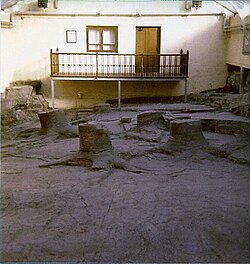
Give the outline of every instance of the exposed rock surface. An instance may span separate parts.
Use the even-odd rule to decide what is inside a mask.
[[[48,103],[41,94],[36,94],[39,85],[35,82],[28,82],[26,85],[25,82],[19,82],[6,89],[5,94],[2,94],[1,103],[1,133],[3,137],[7,138],[11,138],[15,137],[18,133],[18,129],[15,128],[15,126],[21,126],[28,122],[33,122],[39,120],[37,114],[40,111],[44,111],[49,108]],[[31,83],[35,85],[37,89],[28,84]],[[5,132],[8,131],[8,133]]]
[[[88,116],[95,120],[95,132],[100,127],[107,131],[113,148],[98,153],[80,151],[80,138],[56,138],[50,135],[30,134],[26,133],[31,127],[22,127],[25,137],[20,135],[12,140],[2,140],[1,186],[1,223],[2,227],[1,262],[92,262],[105,263],[110,262],[129,263],[248,263],[250,259],[249,224],[250,212],[249,199],[250,137],[239,132],[234,135],[202,131],[199,121],[193,123],[193,119],[231,120],[247,123],[247,119],[217,112],[200,113],[191,113],[190,119],[176,119],[170,122],[174,124],[172,129],[163,128],[156,122],[137,125],[137,115],[147,108],[143,106],[143,110],[137,107],[130,111],[103,113]],[[193,109],[200,106],[187,105],[150,105],[151,109],[163,111],[165,116],[178,117],[182,110]],[[180,140],[182,148],[175,151],[169,143],[174,141],[170,135]],[[120,123],[121,117],[131,117],[131,123]],[[196,134],[195,138],[190,135],[191,129]],[[203,136],[207,144],[195,144],[203,141]]]
[[[201,103],[206,104],[215,108],[218,110],[230,111],[235,114],[240,115],[238,116],[249,117],[250,115],[250,92],[248,92],[244,94],[231,94],[225,93],[211,92],[208,92],[204,93],[197,94],[190,96],[190,101],[198,103]]]
[[[215,119],[203,118],[201,122],[202,122],[202,126],[204,130],[213,132],[218,133],[233,135],[237,134],[241,134],[250,136],[250,122],[231,120]]]

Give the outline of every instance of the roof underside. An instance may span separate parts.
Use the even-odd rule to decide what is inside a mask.
[[[21,0],[2,0],[1,3],[1,9],[3,10],[8,8],[14,5]]]

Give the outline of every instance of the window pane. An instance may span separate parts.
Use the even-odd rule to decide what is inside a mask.
[[[248,28],[247,30],[243,40],[243,52],[246,53],[250,53],[250,31]]]
[[[104,29],[103,32],[103,44],[114,44],[115,42],[115,31],[112,29]]]
[[[92,51],[90,52],[96,51],[100,52],[104,51],[109,52],[117,52],[118,42],[117,44],[118,27],[112,26],[87,26],[87,51]]]
[[[100,37],[101,33],[100,35],[100,30],[91,29],[88,31],[89,37],[88,35],[89,39],[89,44],[100,44],[100,39],[101,39]]]
[[[115,49],[115,45],[109,44],[104,44],[103,46],[103,50],[106,51],[114,50]]]
[[[100,50],[100,47],[102,46],[94,44],[89,44],[89,48],[87,49],[92,50],[96,51],[94,50]]]

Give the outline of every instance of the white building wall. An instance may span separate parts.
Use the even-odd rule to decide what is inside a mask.
[[[0,82],[1,88],[0,92],[4,92],[4,89],[9,86],[9,83],[13,80],[13,76],[14,64],[13,66],[14,57],[13,59],[14,53],[13,46],[13,42],[9,40],[13,39],[13,32],[11,29],[5,28],[1,30],[0,41],[0,55],[1,59],[0,68]]]
[[[226,77],[226,66],[225,59],[226,55],[225,42],[226,38],[223,34],[223,16],[209,14],[216,11],[215,6],[203,3],[203,9],[191,12],[202,12],[203,16],[125,16],[116,16],[112,17],[102,16],[105,13],[114,13],[133,14],[137,13],[146,14],[159,13],[163,14],[185,12],[184,1],[176,1],[168,4],[164,1],[154,3],[146,2],[108,3],[95,5],[91,2],[87,2],[79,7],[72,1],[59,1],[59,8],[57,12],[80,12],[80,7],[85,12],[99,12],[101,16],[46,16],[34,16],[28,15],[16,16],[15,25],[10,34],[4,38],[5,55],[11,53],[13,57],[10,68],[7,55],[2,59],[1,65],[7,65],[5,71],[9,73],[4,76],[4,80],[1,84],[1,93],[7,87],[10,82],[20,80],[41,80],[43,84],[43,91],[48,98],[50,97],[50,84],[49,80],[50,70],[50,62],[49,53],[52,48],[54,52],[58,47],[60,52],[86,52],[86,25],[101,25],[118,26],[118,53],[135,53],[136,41],[136,26],[161,26],[161,53],[176,53],[181,49],[190,51],[190,58],[189,71],[190,75],[188,89],[189,93],[193,93],[224,86]],[[110,82],[102,86],[111,88],[106,94],[99,94],[100,84],[92,83],[91,91],[87,86],[90,82],[57,82],[56,87],[56,92],[58,107],[76,107],[75,100],[78,94],[88,91],[91,98],[88,102],[95,102],[95,97],[101,101],[108,99],[113,99],[117,98],[116,84]],[[146,84],[144,88],[136,89],[135,85],[130,90],[128,82],[124,86],[123,97],[138,96],[164,96],[183,95],[183,82],[177,83],[163,83],[153,84],[154,92]],[[77,30],[77,44],[66,43],[66,30]],[[92,92],[94,86],[98,91]],[[136,87],[144,86],[137,83]],[[206,10],[209,15],[204,15]],[[84,94],[85,100],[88,95]],[[83,101],[77,104],[84,104]],[[79,4],[80,0],[75,2]]]
[[[167,14],[186,13],[190,14],[193,13],[197,14],[206,13],[211,13],[226,12],[228,11],[217,4],[213,1],[202,1],[202,8],[198,9],[190,8],[186,11],[185,1],[167,0],[127,0],[122,1],[118,0],[105,0],[107,1],[99,0],[89,0],[69,1],[59,1],[58,8],[59,12],[83,13],[90,14],[94,14],[98,13],[103,14],[139,14]],[[187,0],[189,8],[192,1]]]

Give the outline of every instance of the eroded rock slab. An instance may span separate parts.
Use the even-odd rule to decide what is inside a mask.
[[[99,104],[94,107],[93,111],[96,113],[107,113],[112,111],[110,105],[111,104],[103,103],[101,104]]]
[[[250,122],[234,120],[215,119],[213,118],[202,118],[201,123],[202,121],[202,126],[203,130],[209,131],[217,133],[232,135],[237,134],[241,134],[245,135],[250,136]]]
[[[156,121],[160,121],[162,115],[166,113],[162,111],[147,111],[137,115],[137,121],[138,125],[146,125],[151,124],[151,123]]]
[[[161,121],[162,125],[164,123],[166,128],[169,129],[170,127],[170,122],[174,120],[185,119],[191,119],[191,115],[185,114],[163,114],[161,117],[162,123]]]

